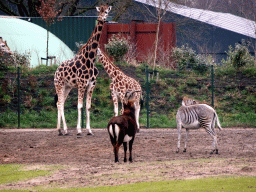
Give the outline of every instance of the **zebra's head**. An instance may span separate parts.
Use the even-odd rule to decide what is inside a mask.
[[[182,104],[183,106],[187,106],[192,105],[199,104],[199,102],[193,99],[189,98],[185,96],[184,98],[183,96]]]

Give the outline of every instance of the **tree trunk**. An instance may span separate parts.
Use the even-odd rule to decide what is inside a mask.
[[[155,70],[157,55],[158,43],[159,39],[159,35],[160,23],[161,23],[160,14],[158,17],[158,21],[156,35],[155,43],[154,56],[153,66],[153,70]]]
[[[47,24],[47,41],[46,54],[46,66],[48,66],[48,53],[49,39],[49,24]]]

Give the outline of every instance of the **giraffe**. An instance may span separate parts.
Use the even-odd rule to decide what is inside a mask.
[[[0,52],[5,54],[12,55],[13,55],[12,51],[11,50],[7,45],[7,43],[5,40],[4,42],[1,36],[0,38]]]
[[[134,79],[126,75],[116,66],[113,63],[106,54],[102,52],[102,51],[99,47],[97,50],[97,54],[99,58],[99,61],[102,63],[105,70],[109,77],[110,77],[111,81],[110,87],[112,99],[114,104],[114,112],[115,116],[118,116],[118,98],[120,99],[122,106],[121,112],[120,112],[122,115],[124,108],[125,96],[127,92],[136,92],[134,95],[135,101],[134,106],[135,104],[135,116],[138,129],[138,133],[139,131],[139,122],[140,102],[140,98],[142,98],[142,90],[140,84]]]
[[[91,101],[92,95],[96,82],[96,78],[98,75],[98,70],[94,65],[96,57],[96,53],[99,42],[100,36],[102,32],[103,26],[110,11],[113,6],[103,5],[96,8],[99,13],[98,19],[97,20],[98,22],[91,36],[88,41],[73,58],[65,61],[59,66],[55,73],[54,80],[55,87],[56,91],[55,100],[58,110],[58,115],[57,130],[59,135],[63,135],[61,131],[61,118],[63,122],[64,135],[68,135],[67,126],[65,119],[64,112],[64,104],[67,97],[72,88],[78,88],[78,104],[77,106],[78,110],[77,131],[77,135],[81,135],[81,109],[83,106],[83,100],[86,88],[87,88],[86,105],[86,117],[87,115],[86,124],[86,128],[88,131],[88,135],[93,135],[90,126],[90,115]]]

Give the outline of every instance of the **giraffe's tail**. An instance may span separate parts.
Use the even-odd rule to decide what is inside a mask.
[[[57,107],[58,97],[58,96],[59,95],[55,94],[54,102],[54,106]]]

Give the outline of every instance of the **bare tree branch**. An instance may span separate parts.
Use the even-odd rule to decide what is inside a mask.
[[[9,15],[14,16],[18,16],[18,14],[17,14],[11,10],[9,6],[4,4],[4,2],[2,1],[0,1],[0,10]]]

